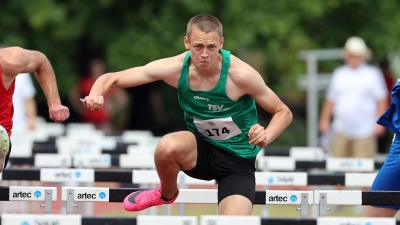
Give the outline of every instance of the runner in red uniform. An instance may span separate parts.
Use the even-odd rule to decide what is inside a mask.
[[[37,78],[42,88],[47,100],[50,118],[56,122],[61,122],[65,120],[69,117],[69,109],[61,104],[54,72],[50,63],[46,56],[42,52],[28,50],[18,47],[9,47],[7,48],[0,49],[0,131],[0,171],[1,173],[6,166],[11,150],[10,138],[12,130],[12,119],[14,111],[13,107],[12,98],[15,86],[15,77],[21,73],[26,73],[35,72]]]

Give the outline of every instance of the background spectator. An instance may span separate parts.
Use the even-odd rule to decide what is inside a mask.
[[[91,123],[95,125],[97,129],[102,130],[105,134],[109,135],[114,133],[118,131],[114,125],[112,120],[115,115],[123,110],[127,106],[128,100],[128,96],[125,90],[121,89],[114,89],[109,92],[105,97],[105,106],[101,110],[96,112],[94,111],[85,110],[82,104],[79,99],[83,97],[88,95],[92,86],[97,78],[106,73],[105,65],[103,60],[96,58],[91,61],[89,65],[89,69],[88,74],[84,76],[79,80],[78,84],[73,87],[70,92],[69,97],[70,102],[73,109],[80,115],[82,123],[83,122]],[[124,123],[123,117],[119,117],[120,120],[119,123]]]
[[[331,125],[331,119],[333,115],[332,129],[334,133],[332,149],[332,156],[337,157],[346,157],[369,158],[374,157],[377,151],[377,138],[383,135],[385,128],[376,124],[376,120],[387,109],[387,100],[388,92],[381,71],[377,68],[366,63],[371,56],[371,52],[367,47],[363,39],[356,37],[350,37],[346,42],[343,50],[343,54],[345,65],[339,67],[333,73],[331,81],[326,94],[326,99],[323,106],[320,118],[319,128],[321,133],[327,132]]]

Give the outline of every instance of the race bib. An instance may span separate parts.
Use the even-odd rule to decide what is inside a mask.
[[[228,118],[222,118],[205,120],[195,119],[193,120],[194,124],[197,128],[200,133],[209,138],[216,140],[225,140],[233,137],[242,133],[238,126],[234,123],[231,117],[226,117]]]

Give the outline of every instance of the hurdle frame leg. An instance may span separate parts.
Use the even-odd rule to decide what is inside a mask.
[[[73,214],[74,212],[74,207],[78,206],[74,204],[74,190],[72,189],[67,189],[67,195],[66,210],[66,214]]]
[[[307,218],[308,216],[308,194],[306,193],[301,193],[301,201],[299,211],[300,209],[300,218]]]
[[[178,173],[178,188],[181,189],[186,188],[185,181],[185,175],[182,173]],[[178,215],[182,216],[185,215],[185,204],[178,204]]]
[[[325,217],[327,213],[327,212],[329,209],[327,207],[327,193],[320,193],[319,198],[319,216],[321,217]]]
[[[52,196],[53,194],[51,189],[45,189],[45,193],[44,200],[45,200],[44,205],[44,214],[51,214],[52,212]]]

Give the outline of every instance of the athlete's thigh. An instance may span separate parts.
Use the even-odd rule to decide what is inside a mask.
[[[179,164],[181,169],[185,170],[193,168],[196,164],[197,154],[197,150],[196,139],[192,132],[186,131],[179,131],[181,132],[176,132],[168,134],[162,137],[157,146],[156,153],[156,157],[160,155],[167,157],[173,157],[177,164]]]
[[[197,179],[206,180],[211,180],[215,178],[213,172],[211,171],[214,171],[216,166],[213,153],[212,152],[212,145],[209,143],[202,137],[198,134],[197,133],[193,133],[194,137],[195,135],[196,143],[197,154],[196,157],[196,163],[192,166],[191,167],[186,169],[182,169],[183,172],[189,176]]]
[[[254,178],[244,174],[233,174],[222,178],[218,180],[218,191],[219,213],[222,215],[250,215],[252,210],[253,205],[255,196],[255,183]]]
[[[241,195],[232,195],[227,197],[220,202],[218,206],[218,211],[219,215],[251,215],[253,206],[249,199]]]

